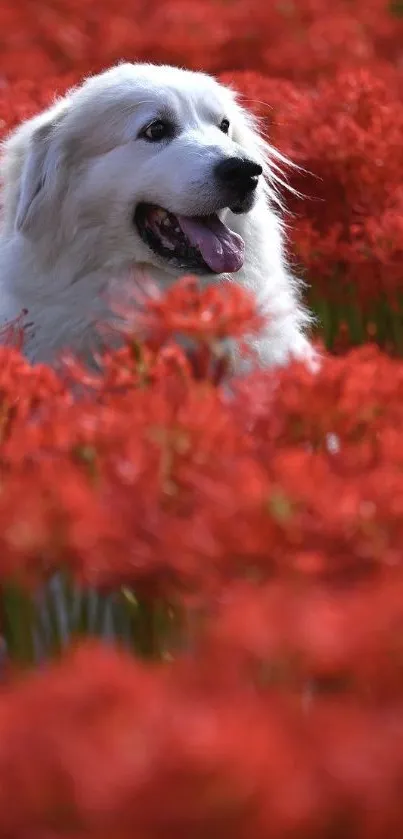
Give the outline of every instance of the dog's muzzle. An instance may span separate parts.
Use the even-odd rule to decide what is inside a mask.
[[[215,166],[214,175],[221,199],[219,209],[215,212],[205,215],[184,216],[152,204],[141,203],[135,208],[134,223],[141,238],[156,255],[183,270],[187,270],[197,274],[214,273],[231,273],[239,271],[243,265],[245,253],[245,243],[241,236],[230,229],[218,215],[220,209],[228,209],[237,214],[248,212],[253,206],[259,179],[263,171],[262,166],[254,161],[232,156],[221,161]]]

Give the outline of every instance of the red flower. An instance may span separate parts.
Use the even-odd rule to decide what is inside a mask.
[[[129,292],[124,307],[115,305],[116,313],[121,315],[125,323],[124,332],[130,336],[149,336],[154,343],[164,343],[167,337],[178,335],[207,343],[228,338],[243,338],[256,332],[262,324],[256,310],[256,304],[252,295],[236,283],[225,286],[209,286],[202,288],[195,277],[185,277],[176,282],[167,290],[163,292],[156,286],[146,282],[134,292]],[[134,303],[133,314],[128,307],[130,303]]]
[[[320,319],[320,325],[330,346],[337,344],[342,322],[351,342],[361,343],[369,337],[400,352],[403,344],[400,328],[400,284],[402,255],[401,236],[403,159],[400,139],[403,127],[403,109],[398,70],[380,65],[366,70],[343,70],[330,79],[325,78],[308,87],[251,73],[224,74],[222,78],[241,90],[246,105],[256,111],[273,142],[301,168],[287,171],[284,178],[306,198],[302,201],[288,194],[286,200],[294,215],[290,227],[295,255],[305,269],[310,285],[310,300]]]
[[[400,704],[381,709],[375,705],[360,710],[350,699],[336,702],[321,698],[308,705],[277,696],[275,690],[265,696],[245,683],[215,686],[200,672],[198,659],[163,670],[148,671],[121,654],[88,644],[54,667],[5,691],[0,701],[0,835],[9,837],[70,835],[100,837],[146,837],[203,835],[285,839],[291,832],[325,838],[336,824],[343,824],[346,837],[398,835],[402,827],[400,787],[403,770],[403,720]],[[27,754],[35,754],[35,762],[27,760]]]

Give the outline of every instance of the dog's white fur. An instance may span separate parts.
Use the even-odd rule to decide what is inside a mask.
[[[219,215],[247,243],[244,267],[230,278],[253,290],[269,319],[258,346],[262,364],[282,364],[291,356],[310,359],[313,352],[304,332],[309,319],[299,301],[298,290],[284,259],[282,227],[276,202],[275,181],[280,157],[260,136],[253,119],[239,103],[234,92],[207,75],[170,67],[124,63],[89,79],[43,113],[23,123],[2,145],[2,226],[0,240],[0,323],[14,318],[27,309],[25,351],[30,360],[52,362],[65,347],[89,356],[97,347],[97,323],[110,317],[106,300],[107,292],[139,269],[163,286],[179,275],[155,256],[141,239],[132,222],[134,208],[140,200],[160,205],[176,214],[192,216],[214,212],[219,204],[212,170],[218,161],[241,153],[264,165],[265,178],[261,178],[254,207],[246,215],[236,215],[227,209]],[[168,144],[152,144],[138,138],[139,130],[168,109],[178,125],[178,135]],[[217,127],[224,116],[231,121],[230,134],[225,136]],[[208,276],[206,282],[216,281],[216,277]]]

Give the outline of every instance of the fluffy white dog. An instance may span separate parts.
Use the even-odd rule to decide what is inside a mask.
[[[126,282],[138,269],[162,286],[187,273],[198,274],[209,282],[224,279],[236,280],[253,291],[267,316],[267,326],[257,346],[262,364],[282,364],[291,356],[310,359],[313,352],[304,332],[309,319],[299,300],[298,290],[285,262],[275,186],[281,156],[262,140],[251,116],[241,107],[234,92],[207,75],[170,67],[124,63],[85,81],[48,110],[22,124],[2,145],[2,225],[0,243],[0,323],[14,318],[25,309],[26,355],[33,361],[54,361],[63,349],[72,349],[89,357],[98,346],[98,323],[111,317],[106,300],[112,284]]]

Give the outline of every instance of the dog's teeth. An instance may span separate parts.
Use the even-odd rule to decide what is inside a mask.
[[[175,233],[180,233],[181,231],[179,225],[175,225],[174,230]]]
[[[169,249],[170,250],[175,250],[175,244],[170,241],[171,240],[164,238],[166,237],[162,237],[161,240],[162,243],[164,247]]]
[[[167,215],[166,216],[162,221],[162,226],[166,228],[171,227],[171,224],[169,219]]]

